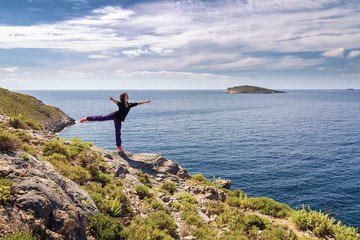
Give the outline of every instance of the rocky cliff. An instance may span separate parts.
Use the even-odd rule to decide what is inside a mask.
[[[66,127],[75,124],[75,120],[68,116],[59,109],[55,107],[46,105],[39,100],[29,95],[13,92],[6,89],[0,88],[0,114],[3,115],[21,120],[26,123],[28,123],[24,125],[32,128],[39,123],[47,130],[51,131],[58,132],[62,130]]]
[[[335,220],[311,209],[293,210],[286,205],[267,198],[249,198],[239,189],[230,192],[231,181],[219,178],[209,181],[200,174],[190,176],[187,171],[175,162],[156,154],[138,153],[121,153],[102,149],[89,143],[83,143],[78,137],[71,140],[57,139],[52,131],[13,128],[9,123],[9,117],[1,116],[0,124],[0,239],[85,239],[129,239],[133,240],[152,239],[179,239],[183,240],[210,239],[360,239],[356,229],[338,224],[334,225]]]

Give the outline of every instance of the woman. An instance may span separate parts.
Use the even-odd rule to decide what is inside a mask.
[[[115,124],[116,136],[116,148],[121,152],[125,152],[122,148],[121,141],[121,122],[124,121],[127,115],[131,108],[135,106],[140,105],[151,102],[150,100],[143,102],[128,103],[129,98],[128,94],[126,92],[122,92],[120,96],[120,101],[113,99],[110,95],[109,99],[115,103],[119,107],[118,111],[117,111],[105,116],[88,116],[80,120],[80,123],[83,123],[87,121],[100,121],[113,120]]]

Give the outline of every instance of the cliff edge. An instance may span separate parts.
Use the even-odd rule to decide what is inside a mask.
[[[212,182],[200,174],[191,176],[187,171],[175,162],[156,154],[121,152],[105,150],[90,143],[86,143],[77,138],[69,140],[55,138],[55,133],[51,131],[30,129],[25,125],[20,124],[14,129],[9,118],[3,115],[0,119],[0,239],[46,239],[83,240],[105,239],[109,240],[126,239],[134,240],[145,239],[177,239],[181,240],[224,239],[360,239],[356,229],[335,223],[335,219],[310,209],[293,210],[288,206],[268,198],[260,197],[249,198],[241,189],[230,191],[231,181],[214,177]]]

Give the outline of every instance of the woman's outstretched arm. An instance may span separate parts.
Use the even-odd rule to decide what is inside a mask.
[[[150,103],[152,101],[150,100],[142,102],[137,102],[137,105],[141,105],[146,103]]]
[[[114,99],[110,96],[109,95],[109,99],[115,103],[116,105],[118,102],[118,101]]]

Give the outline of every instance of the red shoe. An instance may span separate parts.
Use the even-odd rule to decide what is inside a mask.
[[[87,121],[87,117],[85,117],[81,119],[80,122],[81,123],[83,123]]]
[[[121,146],[119,147],[120,146],[116,146],[116,150],[117,148],[120,152],[124,152],[124,151]]]

